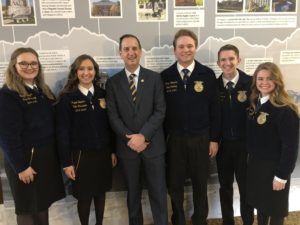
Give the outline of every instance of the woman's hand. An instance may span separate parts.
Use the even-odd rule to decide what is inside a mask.
[[[34,175],[38,174],[35,172],[37,171],[34,171],[32,167],[28,167],[27,169],[23,171],[18,174],[20,180],[26,184],[30,184],[29,183],[34,181]]]
[[[62,170],[64,170],[65,174],[69,179],[74,180],[75,180],[76,175],[75,172],[74,166],[73,165],[71,166],[66,167]]]
[[[115,153],[113,153],[111,154],[112,164],[113,169],[117,164],[117,157]]]

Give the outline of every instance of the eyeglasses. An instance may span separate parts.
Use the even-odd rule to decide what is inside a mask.
[[[17,63],[20,67],[22,69],[28,69],[29,67],[30,65],[32,69],[38,69],[39,67],[39,63],[36,61],[34,61],[30,63],[23,61]]]

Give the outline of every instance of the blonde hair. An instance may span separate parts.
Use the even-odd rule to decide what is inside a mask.
[[[38,73],[34,81],[38,88],[40,88],[47,97],[54,100],[55,98],[54,94],[51,92],[50,88],[46,84],[44,80],[44,76],[38,54],[34,49],[30,48],[18,48],[11,54],[10,63],[9,61],[8,67],[5,73],[6,80],[5,83],[7,87],[11,90],[15,91],[21,95],[27,97],[28,93],[24,85],[23,79],[22,78],[18,73],[15,66],[16,66],[18,56],[24,53],[30,53],[36,56],[38,61],[39,69]]]
[[[258,98],[260,93],[256,86],[257,75],[261,70],[265,70],[270,72],[271,78],[275,85],[275,86],[274,90],[270,93],[270,101],[273,106],[278,107],[288,106],[289,107],[300,117],[298,107],[291,97],[290,97],[285,89],[282,73],[277,65],[271,62],[266,62],[261,64],[256,68],[256,69],[254,73],[251,88],[250,103],[251,105],[255,110],[256,106],[256,102]]]

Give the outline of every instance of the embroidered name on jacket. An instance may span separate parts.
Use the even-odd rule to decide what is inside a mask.
[[[165,82],[165,88],[167,93],[172,92],[176,92],[178,87],[178,82],[176,81],[168,81],[170,82]]]
[[[20,95],[21,98],[23,102],[24,102],[29,105],[32,104],[34,104],[38,102],[37,99],[37,97],[32,94],[27,94],[29,95],[23,96]]]
[[[88,108],[87,102],[84,100],[78,100],[76,101],[71,101],[71,105],[74,110],[74,112],[80,112],[87,111],[87,106]]]

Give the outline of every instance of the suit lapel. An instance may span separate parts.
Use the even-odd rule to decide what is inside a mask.
[[[141,101],[143,93],[144,87],[142,86],[146,85],[146,79],[145,72],[142,67],[140,69],[140,73],[138,77],[138,83],[137,92],[136,105],[139,104],[140,100]]]

